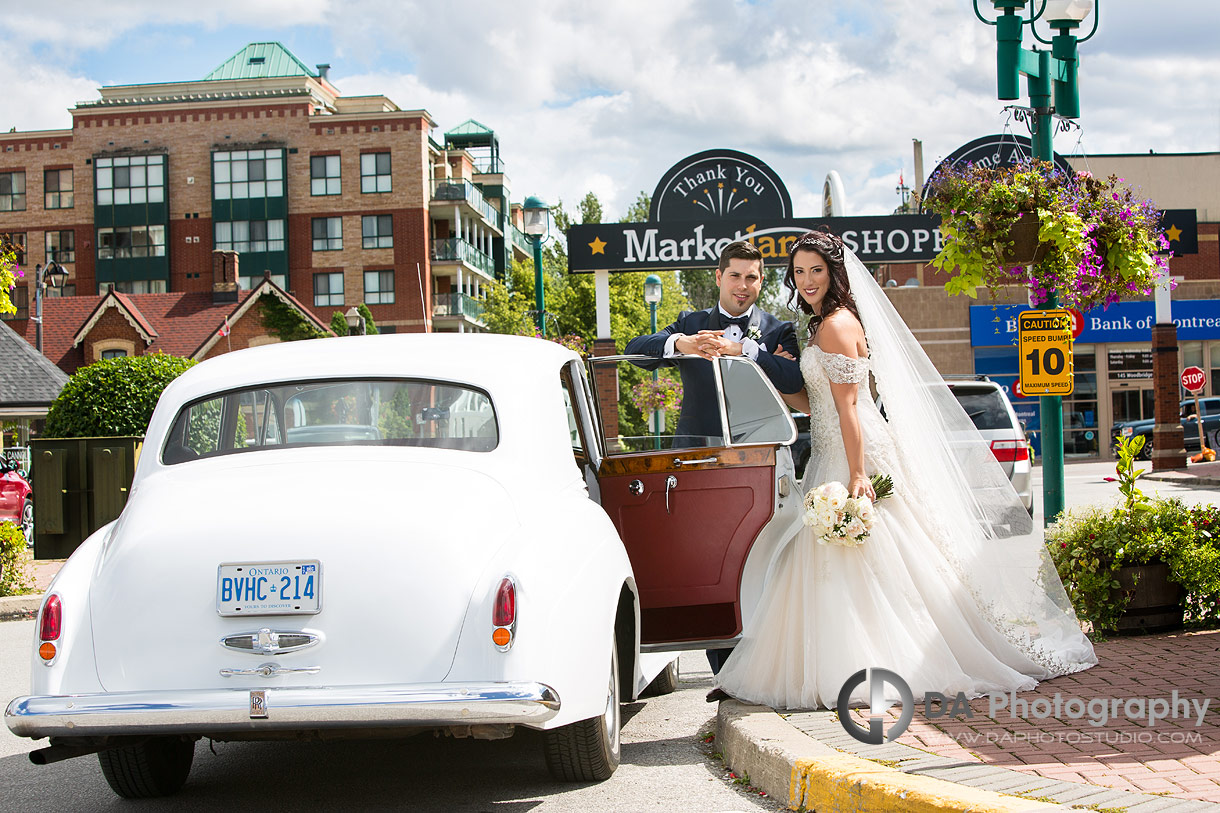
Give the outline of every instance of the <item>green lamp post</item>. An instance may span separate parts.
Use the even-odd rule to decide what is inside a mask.
[[[523,203],[524,217],[523,231],[533,239],[533,256],[535,275],[535,301],[536,327],[541,335],[545,335],[545,303],[542,258],[542,245],[548,237],[550,221],[549,207],[539,196],[528,196]]]
[[[657,308],[662,299],[663,293],[662,280],[656,274],[651,274],[646,277],[644,285],[644,300],[649,305],[650,313],[650,333],[655,334],[657,330]],[[661,422],[662,410],[654,410],[652,417],[654,436],[654,449],[660,449]],[[654,369],[651,374],[654,382],[658,381],[658,371]]]
[[[998,16],[994,21],[988,20],[979,12],[979,0],[973,0],[974,11],[979,20],[996,28],[997,52],[997,95],[1000,100],[1020,99],[1019,83],[1021,74],[1026,75],[1030,108],[1016,108],[1015,115],[1030,128],[1034,158],[1039,161],[1053,162],[1054,117],[1074,119],[1079,117],[1078,68],[1077,44],[1093,36],[1097,29],[1098,14],[1094,14],[1092,31],[1080,38],[1075,32],[1094,9],[1094,0],[1043,0],[1038,10],[1025,19],[1021,15],[1030,0],[990,0]],[[1043,396],[1039,399],[1043,446],[1044,521],[1049,524],[1064,510],[1063,416],[1061,396]],[[1036,40],[1051,46],[1051,51],[1025,50],[1021,47],[1023,32],[1027,24]],[[1057,33],[1050,41],[1038,35],[1033,23],[1043,17]],[[1052,290],[1042,309],[1058,308],[1058,293]]]

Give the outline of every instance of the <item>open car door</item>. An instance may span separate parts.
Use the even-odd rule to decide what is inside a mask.
[[[631,402],[640,392],[659,389],[646,381],[653,375],[637,366],[656,359],[618,356],[589,359],[605,451],[597,472],[601,504],[618,529],[632,563],[641,605],[641,645],[648,650],[702,648],[731,644],[741,632],[743,620],[743,574],[749,561],[761,562],[752,589],[744,597],[746,615],[757,600],[767,565],[789,532],[800,501],[788,447],[798,434],[790,413],[765,375],[751,360],[725,356],[713,362],[689,357],[682,361],[713,366],[722,429],[720,436],[677,436],[665,429],[676,424],[675,409],[663,416],[641,410]],[[659,373],[677,381],[677,371],[671,368]]]

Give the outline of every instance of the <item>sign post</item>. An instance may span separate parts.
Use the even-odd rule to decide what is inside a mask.
[[[1204,390],[1206,383],[1206,372],[1200,368],[1193,365],[1184,369],[1180,379],[1182,387],[1193,395],[1195,404],[1195,413],[1200,442],[1200,456],[1206,454],[1207,447],[1204,430],[1204,424],[1199,402],[1199,395]]]

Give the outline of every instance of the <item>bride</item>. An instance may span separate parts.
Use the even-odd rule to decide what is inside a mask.
[[[801,309],[811,315],[810,339],[800,363],[807,390],[791,397],[790,405],[810,413],[812,455],[803,479],[807,489],[832,480],[844,483],[852,494],[874,497],[869,475],[890,475],[894,494],[877,503],[875,527],[859,548],[822,544],[804,527],[778,557],[757,610],[717,679],[717,686],[738,699],[785,709],[833,707],[846,680],[861,668],[887,668],[903,678],[918,700],[930,692],[970,696],[1032,689],[1040,680],[1085,669],[1097,662],[1031,520],[988,447],[871,275],[836,235],[808,232],[790,247],[785,284]],[[885,408],[882,414],[869,392],[870,371]],[[868,684],[860,684],[851,702],[868,702]]]

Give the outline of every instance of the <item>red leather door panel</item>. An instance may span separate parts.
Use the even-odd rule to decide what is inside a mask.
[[[599,481],[603,506],[617,527],[627,549],[637,581],[642,611],[642,643],[664,643],[729,638],[741,632],[740,579],[745,558],[758,534],[773,514],[775,449],[764,448],[712,448],[672,450],[618,456],[603,460]],[[672,475],[678,482],[670,489],[666,506],[666,480]],[[675,461],[704,460],[715,457],[714,462],[682,465]],[[642,494],[632,494],[632,481],[642,484]]]

